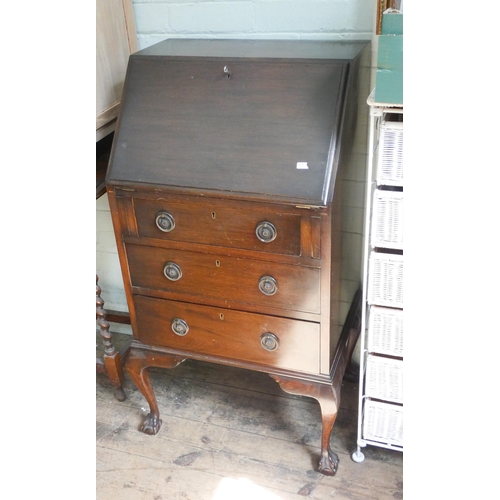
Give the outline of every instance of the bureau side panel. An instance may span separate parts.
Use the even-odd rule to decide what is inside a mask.
[[[326,375],[331,373],[335,352],[341,335],[340,313],[341,257],[342,240],[341,227],[341,207],[340,182],[337,182],[333,202],[325,209],[321,210],[321,315],[321,373]]]
[[[325,375],[330,375],[332,360],[330,354],[332,338],[331,323],[331,300],[330,296],[332,275],[331,260],[332,237],[331,226],[331,207],[319,210],[320,218],[320,228],[315,230],[320,233],[321,249],[321,296],[321,373]]]
[[[342,328],[340,314],[341,275],[341,259],[342,243],[341,222],[342,216],[341,209],[342,205],[341,194],[341,182],[339,180],[336,184],[332,205],[331,222],[331,237],[330,260],[331,269],[330,274],[331,278],[330,285],[330,350],[329,352],[331,363],[333,363],[334,356],[340,337]]]
[[[331,272],[330,295],[330,358],[333,363],[338,344],[345,319],[340,317],[340,304],[342,267],[342,228],[345,215],[343,207],[347,204],[347,200],[343,200],[343,181],[346,177],[346,170],[352,162],[350,158],[354,151],[354,137],[357,125],[357,114],[359,79],[359,73],[360,55],[349,63],[342,106],[340,132],[338,138],[338,168],[332,183],[331,220],[331,243],[330,256]]]
[[[130,317],[132,329],[135,336],[137,322],[136,317],[130,278],[129,266],[123,240],[123,235],[136,235],[137,231],[135,223],[135,217],[133,216],[132,205],[130,198],[119,196],[113,188],[108,186],[107,191],[110,209],[119,258],[123,281]]]

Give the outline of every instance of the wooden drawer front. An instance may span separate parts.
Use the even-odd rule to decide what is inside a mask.
[[[135,296],[134,300],[137,323],[136,335],[138,339],[147,344],[185,350],[200,354],[219,356],[244,361],[288,369],[319,373],[320,325],[315,323],[281,318],[257,314],[141,296]],[[277,337],[277,349],[270,351],[261,346],[261,337],[266,334],[271,334]],[[179,325],[179,320],[185,321],[188,328],[187,333],[181,336],[175,333],[171,324]],[[179,331],[180,327],[174,326]],[[270,341],[270,347],[274,347]]]
[[[262,261],[206,254],[181,250],[160,248],[131,244],[126,246],[132,286],[212,298],[320,314],[320,282],[319,269]],[[173,280],[166,277],[165,270],[166,265],[171,272]]]
[[[134,207],[139,237],[145,237],[197,243],[290,255],[300,255],[300,215],[292,212],[290,208],[284,206],[282,210],[276,207],[271,211],[253,203],[213,200],[208,198],[202,203],[176,200],[154,201],[134,199]],[[255,233],[259,223],[269,222],[276,228],[276,237],[270,242],[261,242]],[[168,233],[157,228],[156,219],[159,212],[165,212],[173,218],[175,225]]]

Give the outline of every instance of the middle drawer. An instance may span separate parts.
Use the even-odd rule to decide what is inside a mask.
[[[129,266],[132,286],[157,290],[225,300],[318,314],[320,313],[320,282],[319,269],[264,261],[193,252],[185,250],[152,247],[140,245],[128,244],[126,250]]]

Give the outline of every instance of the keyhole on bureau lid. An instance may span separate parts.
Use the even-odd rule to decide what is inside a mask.
[[[220,320],[224,320],[224,314],[222,313],[220,313],[219,318],[220,316]]]
[[[215,263],[216,263],[216,267],[220,267],[221,264],[220,260],[216,260]]]
[[[216,213],[215,212],[211,212],[211,216],[213,220],[214,219],[216,218]]]

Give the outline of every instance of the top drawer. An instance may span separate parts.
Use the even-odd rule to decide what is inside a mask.
[[[300,214],[292,207],[273,205],[263,206],[257,203],[205,198],[201,200],[194,197],[191,201],[188,196],[185,200],[173,198],[156,200],[134,199],[134,210],[139,237],[143,237],[188,242],[290,255],[301,255],[300,223],[301,219]]]

